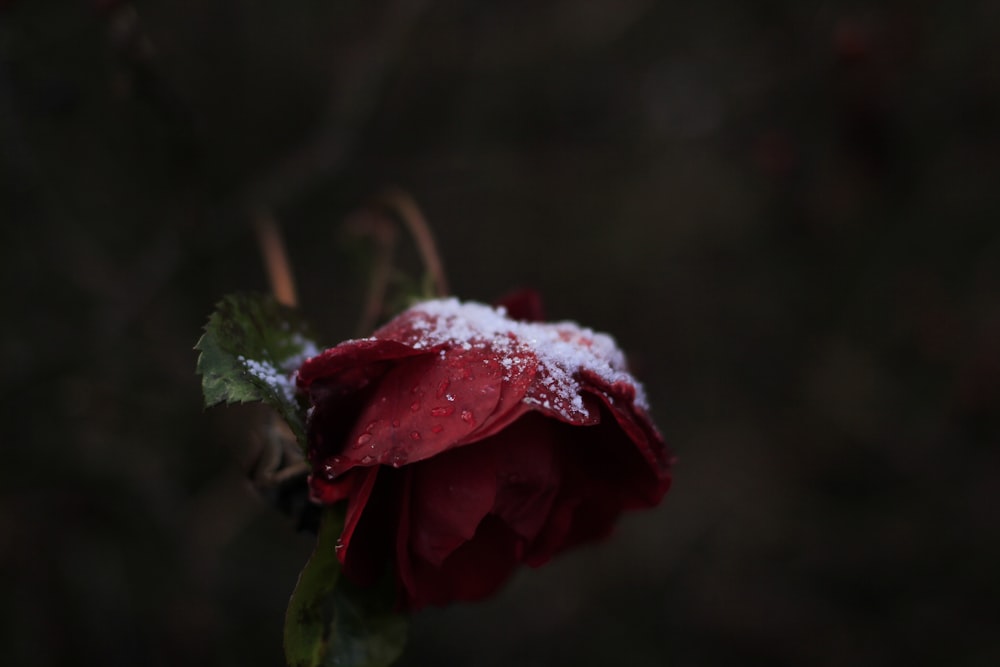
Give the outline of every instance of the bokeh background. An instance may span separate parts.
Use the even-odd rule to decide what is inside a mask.
[[[1000,665],[1000,448],[1000,47],[1000,1],[930,2],[559,0],[528,2],[402,0],[325,2],[5,0],[0,3],[0,231],[3,463],[0,469],[0,662],[7,665],[279,665],[284,607],[312,542],[256,496],[241,473],[252,409],[202,410],[193,346],[214,303],[227,292],[268,287],[249,221],[257,211],[271,212],[284,228],[305,311],[330,344],[355,333],[371,245],[345,231],[344,220],[387,185],[403,187],[419,201],[437,236],[455,294],[484,301],[523,285],[543,291],[550,314],[615,333],[647,384],[655,417],[679,457],[674,488],[661,509],[627,517],[615,539],[518,575],[496,600],[417,614],[405,665]],[[412,270],[416,254],[405,249],[399,259]]]

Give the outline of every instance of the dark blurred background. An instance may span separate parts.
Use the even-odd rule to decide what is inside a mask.
[[[646,382],[655,418],[679,455],[674,488],[660,509],[628,517],[615,539],[518,575],[496,600],[418,614],[404,665],[999,665],[1000,351],[1000,1],[904,2],[568,0],[532,2],[398,0],[328,2],[1,0],[0,7],[0,226],[3,458],[0,476],[0,662],[6,665],[280,665],[283,610],[312,542],[255,496],[240,471],[252,409],[203,410],[192,348],[214,303],[228,291],[268,288],[249,219],[269,211],[284,228],[304,310],[330,344],[355,333],[372,249],[344,231],[344,220],[388,184],[403,187],[419,201],[436,233],[455,294],[483,301],[528,284],[543,291],[550,314],[614,333]]]

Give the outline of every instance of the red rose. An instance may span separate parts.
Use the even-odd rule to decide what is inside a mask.
[[[347,500],[345,525],[337,549],[346,576],[362,584],[373,581],[389,562],[394,563],[401,607],[411,609],[492,595],[521,562],[537,567],[565,549],[606,536],[622,510],[656,505],[670,486],[670,458],[663,439],[647,415],[642,388],[625,369],[624,357],[610,337],[569,323],[543,324],[511,319],[504,309],[446,299],[419,303],[365,339],[347,341],[306,361],[298,372],[297,385],[308,393],[312,406],[308,425],[311,497],[322,505]]]

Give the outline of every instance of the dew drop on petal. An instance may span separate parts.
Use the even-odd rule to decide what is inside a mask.
[[[400,426],[400,422],[398,419],[392,421],[392,426],[396,428],[397,428]]]
[[[410,406],[411,413],[412,412],[416,412],[420,410],[421,405],[419,401],[414,401]]]
[[[360,460],[361,464],[366,465],[368,465],[375,461],[375,457],[370,455],[366,455]]]
[[[437,398],[441,398],[446,392],[450,384],[449,380],[443,380],[439,385],[437,389],[436,396]]]
[[[437,417],[450,416],[454,411],[454,406],[443,406],[430,409],[430,415]]]
[[[421,435],[419,431],[414,430],[410,432],[409,437],[413,440],[419,440],[421,439]]]
[[[441,433],[444,429],[443,425],[439,424],[438,424],[431,426],[431,431],[434,433]]]
[[[469,410],[463,410],[460,416],[463,421],[469,424],[474,424],[475,420],[473,413]]]
[[[372,439],[372,435],[369,433],[362,433],[357,439],[357,445],[362,446],[369,443]]]

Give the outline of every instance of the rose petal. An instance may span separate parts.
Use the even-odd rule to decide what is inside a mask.
[[[545,320],[545,313],[541,297],[537,291],[530,289],[522,289],[507,294],[495,302],[497,306],[504,308],[511,319],[532,322],[540,322]]]
[[[480,523],[493,507],[497,492],[497,448],[480,443],[476,446],[455,449],[412,467],[412,487],[409,500],[411,525],[410,538],[410,549],[417,556],[430,564],[439,566],[457,547],[473,538]]]
[[[401,362],[386,373],[370,395],[343,447],[330,462],[332,473],[336,475],[357,466],[384,464],[397,467],[433,457],[457,446],[495,411],[502,389],[501,367],[496,360],[458,348]]]
[[[565,423],[577,426],[587,426],[595,424],[599,421],[599,403],[588,394],[576,394],[572,397],[556,392],[544,384],[544,380],[536,378],[526,392],[527,402],[533,410]]]
[[[488,441],[480,444],[476,448],[488,445],[497,450],[497,473],[498,487],[492,513],[500,518],[520,536],[528,542],[534,540],[545,523],[557,493],[560,482],[560,474],[554,449],[556,444],[557,425],[551,420],[536,414],[528,414]]]
[[[577,508],[581,502],[581,498],[565,493],[560,493],[554,502],[543,526],[536,538],[530,545],[524,556],[524,562],[532,567],[538,567],[548,562],[556,554],[563,549],[567,538],[571,531]]]
[[[403,476],[401,487],[402,488],[396,534],[395,548],[397,577],[403,592],[402,598],[409,599],[416,595],[417,585],[414,574],[413,559],[410,549],[412,482],[413,484],[413,467],[407,467],[402,470]]]
[[[383,562],[385,557],[379,557],[378,549],[374,548],[363,539],[354,539],[363,516],[371,512],[366,512],[377,480],[378,468],[357,471],[348,476],[353,480],[354,492],[348,501],[344,526],[337,544],[337,557],[353,580],[359,583],[367,583],[375,579],[372,565]]]
[[[355,477],[347,475],[332,480],[323,475],[309,474],[308,481],[311,502],[323,505],[330,505],[348,498],[355,490]]]
[[[530,405],[522,402],[535,377],[537,370],[537,362],[533,354],[526,350],[518,354],[522,363],[504,365],[500,395],[497,404],[488,419],[484,420],[480,427],[468,435],[459,445],[486,439],[498,433],[532,409]]]
[[[312,383],[318,380],[327,380],[330,384],[355,390],[364,386],[370,381],[379,377],[387,370],[386,362],[432,353],[432,350],[416,349],[392,340],[363,339],[346,341],[305,361],[297,373],[297,385],[303,389],[308,389]]]
[[[665,442],[646,412],[635,405],[635,388],[623,382],[608,383],[594,373],[583,371],[580,379],[585,382],[584,390],[591,392],[601,401],[634,445],[646,460],[658,480],[656,484],[643,487],[647,492],[638,505],[628,507],[644,507],[657,505],[669,488],[671,482],[670,467],[673,461]]]
[[[306,361],[298,371],[297,382],[299,387],[309,392],[310,400],[314,408],[308,421],[309,443],[309,456],[318,477],[331,478],[334,468],[330,459],[338,454],[355,423],[357,415],[364,407],[378,379],[386,373],[394,362],[414,356],[434,354],[429,351],[417,351],[392,341],[361,340],[342,343]],[[337,465],[337,471],[341,473],[345,467]]]
[[[392,553],[404,500],[405,471],[382,467],[353,469],[347,476],[356,478],[356,491],[348,503],[338,554],[346,575],[354,582],[363,585],[369,585],[377,581],[384,572]]]
[[[497,517],[487,516],[479,526],[473,538],[460,546],[438,567],[415,557],[412,562],[412,586],[406,589],[406,606],[412,611],[428,605],[443,605],[455,601],[474,601],[490,596],[509,578],[520,560],[523,550],[523,543],[510,528]]]
[[[528,564],[537,565],[545,562],[552,556],[576,545],[601,539],[609,534],[620,513],[627,508],[649,507],[656,504],[669,485],[669,476],[650,464],[642,451],[606,409],[600,409],[600,424],[582,428],[563,423],[555,423],[558,430],[556,450],[559,463],[560,481],[558,494],[553,502],[553,508],[536,541],[530,544],[525,560]]]

